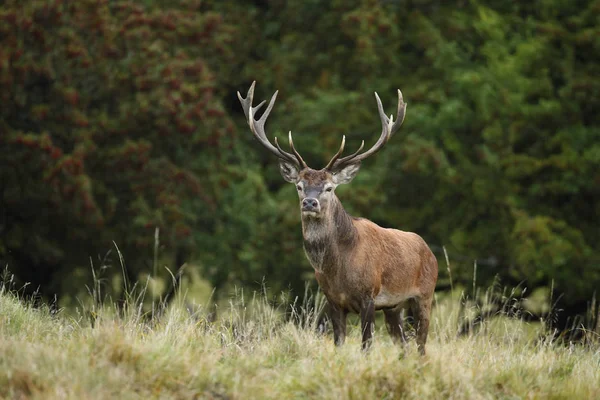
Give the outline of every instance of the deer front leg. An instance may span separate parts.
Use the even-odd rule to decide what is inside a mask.
[[[334,335],[334,342],[336,346],[340,346],[344,344],[346,335],[346,326],[347,312],[329,301],[328,306],[328,313],[332,322],[333,329]]]
[[[365,300],[361,308],[360,314],[361,318],[362,342],[362,348],[364,351],[368,351],[371,345],[372,341],[372,337],[374,325],[374,319],[375,311],[374,300],[370,298]]]

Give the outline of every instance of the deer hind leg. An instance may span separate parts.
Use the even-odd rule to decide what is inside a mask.
[[[388,332],[392,339],[395,343],[399,343],[405,345],[407,341],[403,326],[403,318],[404,308],[401,306],[393,309],[388,309],[384,310],[385,321]]]
[[[427,339],[429,327],[431,307],[433,298],[431,296],[426,298],[416,298],[411,301],[411,308],[415,319],[416,331],[417,335],[416,336],[417,346],[420,354],[425,356],[425,347]]]

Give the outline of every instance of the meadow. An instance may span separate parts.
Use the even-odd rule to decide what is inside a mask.
[[[349,339],[343,347],[335,348],[330,335],[317,332],[317,311],[324,304],[318,294],[303,304],[276,307],[265,294],[245,295],[239,291],[227,304],[221,305],[218,318],[213,321],[206,306],[189,304],[181,294],[163,313],[143,307],[143,291],[131,296],[125,307],[119,308],[109,302],[84,302],[72,312],[52,312],[47,306],[35,307],[4,287],[0,294],[0,397],[10,399],[320,399],[442,399],[533,399],[600,398],[600,347],[594,339],[586,343],[555,343],[542,329],[543,323],[516,320],[500,314],[484,322],[480,328],[466,335],[457,335],[457,328],[466,315],[459,295],[436,298],[426,357],[419,357],[413,339],[405,348],[393,344],[379,318],[373,347],[368,354],[361,353],[358,321],[351,319]]]
[[[600,191],[600,0],[486,1],[330,1],[0,0],[0,399],[600,399],[600,260],[598,255]],[[280,92],[264,133],[271,141],[278,136],[287,152],[286,132],[293,132],[298,150],[313,167],[325,165],[346,138],[346,154],[375,144],[381,128],[374,91],[380,94],[384,111],[393,113],[399,88],[408,106],[402,127],[377,155],[365,161],[355,181],[336,190],[348,212],[385,226],[418,233],[447,266],[440,268],[426,357],[419,357],[413,338],[405,348],[392,344],[379,314],[371,353],[361,353],[357,316],[350,319],[348,341],[341,349],[333,346],[330,328],[321,333],[317,315],[324,302],[318,293],[295,300],[308,280],[315,287],[314,273],[305,255],[295,190],[279,175],[276,157],[256,142],[235,92],[245,93],[256,80],[255,105]],[[570,322],[569,334],[548,330],[589,307],[587,316]],[[488,288],[496,279],[504,285],[528,285],[520,288]],[[16,275],[1,274],[6,265]],[[202,281],[202,291],[190,286]],[[458,260],[452,272],[449,259]]]

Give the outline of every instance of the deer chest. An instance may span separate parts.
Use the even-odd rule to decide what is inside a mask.
[[[328,300],[342,309],[355,312],[359,311],[362,298],[361,294],[363,290],[355,290],[345,277],[341,274],[330,271],[324,271],[315,270],[315,276],[320,288]]]
[[[311,265],[317,272],[321,272],[325,269],[330,265],[335,262],[335,258],[332,253],[330,246],[323,242],[319,241],[304,241],[304,247],[305,253]]]

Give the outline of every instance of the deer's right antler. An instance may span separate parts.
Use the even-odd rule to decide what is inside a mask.
[[[272,109],[278,93],[277,90],[273,95],[269,103],[267,108],[262,115],[260,119],[256,120],[254,118],[255,113],[264,105],[265,101],[263,101],[255,107],[252,106],[255,84],[254,80],[248,91],[246,98],[243,98],[238,90],[237,94],[241,103],[249,126],[256,139],[268,150],[274,154],[279,158],[297,165],[302,169],[307,168],[307,165],[295,148],[293,144],[291,130],[289,133],[289,143],[292,150],[293,154],[287,152],[281,149],[276,137],[275,140],[275,147],[267,138],[264,128],[267,119]]]
[[[351,164],[359,163],[363,160],[379,151],[387,142],[395,132],[399,129],[403,122],[406,109],[406,103],[404,103],[402,93],[398,89],[398,106],[396,120],[395,122],[392,114],[389,118],[385,115],[381,101],[377,93],[375,93],[380,118],[382,125],[382,132],[377,142],[368,150],[363,153],[358,154],[364,146],[364,139],[358,150],[354,153],[343,158],[339,158],[344,150],[345,142],[345,137],[342,138],[342,142],[340,148],[327,165],[325,169],[332,171],[338,171]]]

